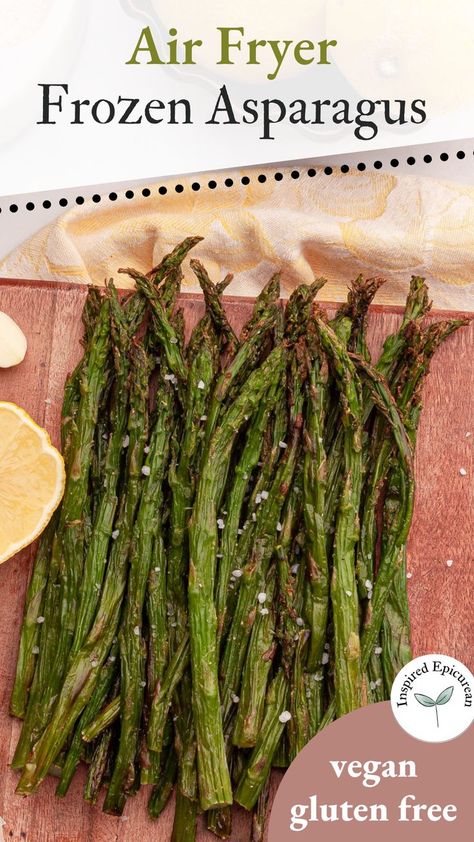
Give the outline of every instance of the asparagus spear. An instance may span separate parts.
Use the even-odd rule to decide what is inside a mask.
[[[311,720],[307,695],[307,684],[305,680],[304,668],[306,659],[306,651],[310,632],[307,630],[298,634],[298,642],[296,647],[292,671],[290,694],[290,711],[292,715],[291,726],[289,730],[289,758],[291,762],[308,742],[312,735],[310,730]]]
[[[384,438],[384,428],[381,422],[373,433],[372,452],[373,467],[369,480],[364,503],[364,509],[357,556],[357,570],[359,597],[364,600],[372,590],[375,566],[375,549],[377,542],[377,503],[388,465],[388,460],[391,449],[391,440]],[[413,455],[411,445],[396,403],[390,392],[385,380],[379,372],[361,359],[356,357],[355,362],[361,371],[372,397],[373,401],[387,420],[399,453],[405,467],[409,474],[413,474]]]
[[[159,296],[152,283],[145,277],[137,273],[135,278],[138,289],[146,296],[151,308],[154,333],[158,339],[165,355],[167,364],[171,372],[181,385],[187,382],[187,368],[181,351],[180,334],[162,303]]]
[[[200,454],[202,430],[217,360],[214,335],[208,318],[204,318],[193,332],[188,353],[189,369],[184,426],[179,448],[179,467],[170,473],[170,482],[172,491],[170,544],[168,562],[168,602],[171,621],[176,623],[176,631],[174,637],[180,637],[187,621],[187,599],[185,583],[187,572],[187,526],[193,502],[195,487],[195,466]]]
[[[165,256],[160,263],[149,272],[147,276],[151,281],[154,287],[158,287],[166,278],[169,275],[179,268],[181,264],[191,249],[201,241],[203,237],[189,237],[173,249],[171,253]],[[130,329],[132,334],[136,332],[144,317],[147,301],[146,297],[140,290],[128,299],[125,306]],[[128,275],[135,280],[142,277],[141,273],[136,272],[136,270],[128,268],[120,268],[117,272]],[[178,283],[179,274],[174,276]],[[166,308],[166,301],[164,305]]]
[[[27,591],[19,647],[15,678],[10,703],[10,711],[13,716],[23,718],[26,714],[29,692],[34,677],[39,649],[40,633],[40,625],[37,618],[42,616],[45,596],[48,579],[53,538],[57,525],[58,517],[54,515],[41,538],[35,560],[32,574]]]
[[[382,414],[376,420],[373,430],[372,451],[373,459],[377,461],[377,452],[382,445],[383,426],[382,419],[386,418],[404,466],[411,474],[413,467],[413,454],[402,419],[384,378],[368,363],[355,355],[353,358],[363,377],[367,392],[371,395],[372,402]],[[362,600],[366,599],[372,592],[375,569],[375,555],[377,544],[377,514],[378,496],[384,480],[380,477],[376,484],[369,483],[369,490],[364,503],[364,514],[357,555],[356,574],[357,572],[359,596]],[[368,684],[373,701],[383,701],[384,697],[383,679],[380,659],[375,648],[368,663]]]
[[[175,782],[177,774],[177,759],[173,746],[168,753],[163,767],[163,771],[159,783],[153,787],[148,804],[148,813],[152,819],[157,819],[163,811],[171,795]]]
[[[406,581],[406,548],[402,547],[400,551],[400,557],[397,561],[397,568],[385,608],[385,613],[381,630],[380,647],[382,651],[380,660],[386,695],[388,696],[394,680],[399,671],[411,660],[412,656],[410,641],[410,620]],[[392,510],[388,526],[399,504],[398,481],[385,502],[385,512]]]
[[[230,838],[232,831],[232,808],[228,806],[213,810],[207,811],[207,828],[216,836],[222,839],[226,839]]]
[[[97,716],[84,727],[81,733],[83,741],[87,743],[92,742],[113,724],[118,718],[120,714],[120,696],[115,696],[106,706],[101,709]],[[87,709],[89,709],[90,704]]]
[[[273,481],[276,466],[283,450],[286,446],[285,438],[287,433],[287,409],[285,397],[286,383],[281,382],[277,389],[274,402],[274,408],[264,432],[260,457],[260,461],[256,463],[262,470],[257,473],[252,491],[244,507],[247,518],[237,532],[233,553],[233,569],[242,569],[244,563],[249,557],[254,544],[258,526],[258,518],[255,511],[261,507],[262,501],[268,499],[268,490]],[[235,585],[233,590],[229,585],[225,610],[223,634],[226,634],[235,611],[238,595],[238,589]],[[230,528],[226,528],[235,508],[235,500],[231,500],[229,496],[225,503],[225,507],[228,514],[227,521],[224,525],[223,540],[226,532],[228,537],[231,537]],[[225,555],[225,547],[223,542],[221,555]],[[229,490],[229,495],[233,495],[233,491]],[[223,641],[221,634],[221,650]]]
[[[105,374],[110,345],[110,333],[109,329],[110,309],[109,301],[104,299],[91,343],[89,358],[81,376],[81,399],[78,410],[76,423],[77,431],[73,438],[70,455],[71,469],[67,479],[61,514],[60,530],[62,531],[63,561],[60,569],[61,581],[61,601],[60,624],[56,650],[57,687],[66,669],[68,655],[73,641],[77,609],[78,582],[82,574],[84,549],[84,528],[83,513],[87,503],[89,474],[91,460],[93,431],[96,424],[100,396],[105,384]]]
[[[61,443],[63,455],[67,469],[69,466],[69,454],[80,398],[80,383],[82,372],[87,360],[87,356],[90,350],[90,346],[98,320],[102,302],[102,297],[98,287],[91,286],[88,290],[87,296],[82,315],[82,320],[84,331],[82,342],[84,354],[72,373],[67,377],[65,385],[61,417]]]
[[[325,512],[327,461],[324,443],[325,410],[327,386],[327,365],[321,351],[317,349],[313,339],[313,350],[308,362],[308,396],[304,434],[304,444],[305,450],[303,480],[305,539],[305,556],[308,578],[304,610],[305,617],[310,631],[310,637],[307,652],[306,672],[314,675],[320,667],[326,639],[329,604],[329,564],[327,554],[327,542],[324,518]],[[309,704],[312,736],[316,732],[322,701],[321,695],[323,690],[322,682],[306,680],[307,688],[311,696]]]
[[[280,669],[270,685],[266,700],[266,713],[258,743],[253,750],[243,775],[240,780],[235,793],[235,800],[244,807],[249,810],[255,806],[269,774],[274,753],[286,726],[289,703],[289,682],[284,670]]]
[[[266,600],[264,606],[257,614],[252,630],[246,662],[243,674],[236,718],[232,736],[232,741],[234,745],[246,748],[253,747],[256,743],[264,717],[265,705],[265,695],[270,671],[276,650],[275,639],[275,615],[273,606],[275,570],[270,568],[265,586]]]
[[[198,806],[197,802],[190,799],[183,795],[179,787],[176,788],[176,800],[174,821],[171,838],[171,842],[194,842],[196,835],[196,823]]]
[[[138,734],[142,711],[144,694],[143,689],[145,669],[145,645],[142,629],[146,585],[151,565],[156,530],[153,525],[154,512],[160,510],[163,497],[163,481],[167,463],[173,404],[172,386],[165,380],[157,394],[156,421],[150,438],[148,454],[142,471],[145,475],[139,508],[134,528],[130,554],[130,566],[125,611],[119,635],[121,670],[121,701],[120,740],[112,776],[104,805],[104,811],[121,815],[125,802],[125,786],[135,775],[134,762],[138,747]]]
[[[260,504],[256,520],[256,528],[251,555],[243,568],[243,574],[240,580],[238,600],[223,653],[220,670],[223,718],[226,723],[233,706],[232,697],[238,693],[249,638],[255,618],[259,585],[266,573],[274,548],[276,535],[281,528],[280,520],[281,514],[293,476],[299,451],[301,437],[303,396],[300,381],[296,379],[292,391],[292,406],[290,412],[289,443],[283,453],[267,498]]]
[[[424,278],[417,276],[412,276],[403,319],[399,329],[385,340],[380,358],[377,364],[377,368],[380,374],[390,381],[396,366],[402,358],[407,347],[408,336],[407,329],[412,323],[418,323],[429,311],[431,307],[428,297],[428,292]]]
[[[189,634],[185,632],[167,667],[162,681],[156,686],[151,709],[148,733],[148,742],[150,749],[160,754],[162,749],[165,726],[174,691],[183,677],[189,662],[190,649],[189,644]]]
[[[234,356],[239,344],[237,337],[229,322],[221,300],[221,295],[234,277],[230,273],[221,283],[214,286],[205,268],[200,261],[191,258],[190,265],[200,284],[204,297],[206,303],[206,307],[211,317],[216,330],[223,342],[224,348],[231,358]]]
[[[232,571],[238,567],[237,552],[239,529],[242,518],[242,509],[252,473],[257,465],[262,449],[263,436],[268,422],[268,417],[279,398],[280,390],[279,376],[278,368],[273,375],[275,382],[271,384],[255,415],[251,419],[244,447],[240,458],[234,469],[234,480],[225,504],[227,514],[220,544],[220,562],[218,566],[215,599],[218,626],[217,633],[219,646],[226,623],[228,604],[228,592]]]
[[[88,771],[86,782],[84,789],[84,800],[91,805],[96,805],[100,791],[109,768],[110,762],[111,747],[113,739],[113,728],[108,728],[102,735],[94,751]]]
[[[244,328],[240,340],[240,347],[228,366],[222,373],[216,384],[209,409],[205,432],[204,451],[208,447],[223,405],[237,384],[245,378],[257,360],[270,331],[274,328],[278,320],[278,308],[276,304],[280,292],[279,274],[275,274],[270,280],[256,300],[252,316]]]
[[[258,800],[253,812],[252,819],[251,839],[250,842],[263,842],[268,814],[270,787],[270,776],[268,776],[259,796]]]
[[[304,733],[308,734],[308,728],[302,720],[306,719],[306,707],[305,700],[297,698],[298,690],[303,690],[302,672],[297,665],[302,666],[302,655],[307,642],[308,631],[298,630],[297,611],[302,605],[302,594],[294,590],[290,583],[288,553],[297,512],[293,493],[289,499],[284,519],[285,523],[280,544],[277,548],[280,596],[282,607],[280,615],[280,636],[282,651],[281,664],[267,692],[265,716],[256,743],[239,780],[235,795],[236,801],[248,809],[253,808],[265,787],[270,772],[272,761],[283,734],[287,722],[291,722],[294,714],[298,720],[294,729],[293,753],[299,739]],[[300,673],[296,692],[293,696],[293,714],[289,709],[292,695],[290,675],[296,666]],[[303,583],[303,576],[299,577],[300,591]]]
[[[204,427],[212,384],[218,368],[219,342],[208,307],[206,314],[193,331],[187,350],[188,374],[185,421],[180,443],[178,467],[170,472],[170,484],[172,489],[170,544],[168,559],[168,609],[172,648],[176,648],[182,642],[188,620],[186,583],[188,575],[188,523],[194,499],[197,467],[200,460]],[[180,686],[174,694],[173,707],[175,727],[175,745],[178,756],[178,785],[184,798],[196,799],[197,790],[196,753],[193,712],[188,703],[192,690],[190,666],[187,667]],[[219,290],[212,293],[219,308]],[[150,731],[150,742],[157,737]],[[156,729],[156,710],[152,715]]]
[[[33,748],[17,787],[18,793],[26,795],[35,791],[48,772],[49,768],[66,741],[79,716],[92,695],[102,665],[108,654],[118,626],[123,595],[126,583],[127,567],[133,524],[141,492],[141,469],[147,433],[148,361],[142,347],[135,345],[133,356],[134,377],[131,390],[131,406],[128,425],[129,443],[127,458],[127,483],[121,501],[121,508],[117,523],[119,534],[112,547],[100,603],[93,626],[83,646],[71,662],[49,724]]]
[[[105,572],[104,561],[112,535],[114,520],[118,503],[118,490],[119,476],[128,418],[128,402],[129,355],[130,339],[118,300],[115,288],[110,284],[109,289],[110,320],[115,374],[110,425],[111,429],[106,452],[101,480],[101,495],[85,559],[79,603],[71,652],[71,658],[80,649],[90,629],[98,605]]]
[[[43,730],[45,713],[42,707],[42,696],[50,675],[55,654],[56,632],[59,610],[60,593],[59,572],[60,559],[62,547],[60,536],[55,533],[52,544],[52,551],[43,611],[44,621],[41,625],[41,630],[37,646],[38,650],[36,667],[29,694],[25,717],[19,739],[11,764],[13,769],[19,770],[24,767],[32,746],[39,737]]]
[[[80,718],[63,764],[59,783],[56,789],[56,794],[61,797],[66,795],[80,761],[83,736],[83,729],[87,728],[107,700],[116,675],[118,647],[117,643],[113,644],[108,657],[100,672],[97,684],[88,705]]]
[[[362,680],[361,673],[357,589],[355,575],[355,549],[359,526],[358,519],[362,482],[362,416],[360,384],[353,364],[344,348],[328,325],[316,313],[316,320],[322,344],[331,362],[341,392],[342,408],[342,423],[344,427],[344,475],[342,492],[336,522],[331,589],[335,643],[335,682],[336,708],[339,716],[354,710],[360,705]]]
[[[217,535],[217,513],[228,466],[230,452],[237,433],[246,417],[258,404],[267,390],[269,373],[282,365],[282,350],[276,348],[261,367],[252,373],[242,391],[225,414],[208,447],[196,494],[196,500],[190,523],[189,616],[191,640],[191,658],[193,678],[193,702],[198,751],[198,771],[201,807],[206,809],[231,803],[232,793],[225,755],[217,675],[217,659],[216,642],[217,622],[214,599],[215,562]]]

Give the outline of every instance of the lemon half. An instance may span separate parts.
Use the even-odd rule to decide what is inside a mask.
[[[65,484],[65,474],[63,457],[51,443],[48,433],[36,424],[26,411],[11,402],[0,402],[0,563],[4,562],[36,539],[44,529],[61,500]]]

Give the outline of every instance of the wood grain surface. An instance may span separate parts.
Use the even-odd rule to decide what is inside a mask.
[[[451,337],[436,355],[424,394],[424,409],[419,433],[416,460],[417,491],[414,520],[408,546],[409,589],[414,655],[439,651],[459,658],[474,670],[474,635],[472,617],[474,598],[473,534],[474,525],[474,323]],[[49,778],[36,795],[25,800],[15,795],[16,775],[8,768],[21,726],[8,713],[25,591],[35,548],[30,548],[0,567],[0,814],[5,823],[3,830],[5,840],[43,842],[170,842],[173,802],[169,804],[158,822],[149,821],[146,811],[146,790],[128,800],[124,817],[115,819],[82,801],[83,769],[77,776],[65,800],[54,797],[55,781]],[[26,334],[29,345],[25,361],[16,368],[0,371],[0,399],[13,401],[23,406],[38,423],[46,427],[57,445],[62,394],[65,377],[80,356],[81,311],[86,291],[84,287],[58,284],[0,281],[0,309],[15,318]],[[370,315],[370,345],[376,354],[384,337],[400,323],[400,310],[374,307]],[[226,306],[234,327],[240,328],[252,305],[247,299],[229,299]],[[188,331],[202,313],[202,301],[193,295],[181,297]],[[232,842],[249,842],[249,820],[243,810],[235,810]],[[215,842],[215,837],[200,825],[199,842]],[[466,469],[467,476],[460,475],[461,467]]]

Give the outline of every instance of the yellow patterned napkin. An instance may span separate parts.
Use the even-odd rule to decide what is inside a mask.
[[[276,269],[282,269],[282,290],[287,296],[298,283],[311,281],[314,275],[323,275],[329,280],[320,297],[327,300],[343,300],[348,282],[361,272],[364,276],[382,275],[388,280],[377,296],[378,303],[403,304],[411,274],[426,275],[435,307],[443,309],[474,310],[474,187],[413,176],[376,173],[325,174],[320,168],[312,178],[303,167],[297,180],[291,177],[291,169],[281,168],[283,180],[274,180],[275,168],[262,168],[177,179],[168,183],[167,196],[159,195],[157,185],[149,185],[152,195],[145,199],[137,189],[135,198],[110,201],[106,195],[98,205],[90,202],[70,210],[19,247],[0,263],[0,276],[100,284],[112,276],[120,286],[127,286],[127,277],[116,274],[119,267],[130,266],[147,271],[187,235],[201,235],[205,239],[192,253],[204,261],[215,280],[230,271],[236,275],[228,293],[253,296]],[[194,276],[185,264],[184,290],[191,291],[198,289]],[[175,193],[174,183],[185,185],[183,193]],[[207,186],[212,177],[218,183],[214,191]],[[241,176],[248,175],[251,183],[243,187]],[[202,185],[199,191],[192,190],[191,184],[197,181]],[[261,172],[267,176],[263,184],[256,179]],[[232,179],[233,186],[225,187],[225,179]]]

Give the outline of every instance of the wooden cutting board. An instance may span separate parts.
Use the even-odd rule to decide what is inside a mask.
[[[474,670],[474,627],[471,614],[474,596],[473,536],[474,532],[474,323],[452,336],[436,355],[424,394],[424,409],[419,432],[416,459],[417,490],[415,511],[408,549],[409,587],[414,655],[440,652],[458,657]],[[83,773],[78,774],[67,797],[61,801],[54,796],[55,781],[49,778],[36,795],[25,800],[14,794],[17,776],[8,769],[21,725],[8,712],[25,591],[34,550],[30,548],[0,567],[0,734],[0,815],[4,820],[4,840],[39,842],[170,842],[173,806],[171,802],[157,824],[147,818],[145,791],[128,801],[123,818],[110,817],[82,802]],[[19,367],[0,371],[0,399],[13,401],[23,406],[38,423],[46,427],[56,445],[59,440],[59,423],[64,379],[80,356],[81,312],[86,292],[85,287],[41,282],[0,281],[0,309],[15,318],[26,334],[29,345],[27,357]],[[400,310],[375,306],[371,309],[369,338],[373,353],[377,353],[384,337],[400,323]],[[247,317],[252,303],[246,299],[229,299],[227,309],[234,328],[239,329]],[[189,295],[181,297],[188,331],[203,312],[202,299]],[[244,811],[236,810],[232,842],[249,842],[249,820]],[[200,842],[216,841],[202,826],[199,835]],[[460,475],[461,467],[466,469],[467,476]]]

